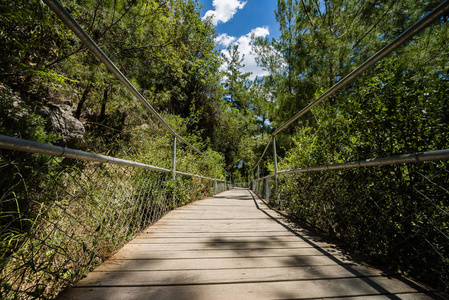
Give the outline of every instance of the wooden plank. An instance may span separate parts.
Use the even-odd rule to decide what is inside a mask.
[[[241,219],[227,217],[229,218],[202,219],[198,220],[192,220],[178,219],[180,218],[175,219],[165,218],[157,223],[157,226],[183,226],[202,225],[206,225],[210,226],[212,225],[216,225],[237,224],[241,225],[243,224],[247,224],[255,226],[266,225],[272,225],[273,223],[272,219],[268,217],[264,218],[239,218]]]
[[[208,216],[193,214],[183,214],[177,213],[179,214],[174,214],[168,215],[159,222],[178,222],[180,223],[196,221],[200,222],[204,220],[204,221],[208,221],[208,220],[212,221],[231,220],[237,221],[244,220],[271,220],[272,218],[265,216],[261,216],[259,213],[252,215],[243,214],[239,215],[234,215],[233,217],[229,217],[228,215],[221,217],[217,213],[213,216]],[[281,219],[281,217],[277,217],[277,219]]]
[[[261,248],[251,249],[246,249],[220,250],[222,249],[206,250],[201,249],[185,251],[166,251],[162,252],[158,251],[152,251],[143,245],[139,248],[130,246],[138,246],[128,244],[114,256],[118,259],[181,259],[212,258],[247,257],[245,258],[264,257],[289,256],[295,257],[319,255],[329,254],[342,256],[343,254],[338,250],[330,248],[324,248],[320,249],[314,248],[280,249],[265,249]]]
[[[187,299],[192,300],[212,299],[219,300],[224,299],[228,300],[251,299],[303,299],[354,296],[362,297],[383,294],[391,295],[389,294],[412,293],[417,291],[414,288],[400,281],[393,280],[386,277],[367,277],[363,278],[348,278],[329,280],[280,281],[276,282],[228,284],[194,285],[162,286],[149,286],[137,287],[133,286],[123,287],[94,287],[74,288],[62,295],[60,299],[107,299],[111,300],[134,299],[175,299],[180,300]]]
[[[285,267],[283,268],[259,268],[225,269],[187,270],[163,271],[143,271],[125,272],[121,271],[111,272],[91,272],[86,278],[82,280],[76,285],[77,287],[98,286],[147,286],[176,285],[199,284],[215,284],[244,283],[284,281],[313,280],[325,279],[329,280],[343,278],[360,277],[360,273],[364,276],[381,276],[381,271],[364,267],[332,265],[330,266]]]
[[[276,219],[281,220],[283,219],[279,216],[273,216],[273,218],[266,216],[260,215],[260,213],[255,214],[251,215],[235,215],[234,218],[230,218],[229,213],[216,213],[211,216],[207,214],[201,214],[196,212],[194,213],[181,213],[168,215],[159,221],[164,222],[170,223],[168,222],[172,221],[176,223],[180,223],[182,222],[189,223],[195,221],[199,222],[203,220],[207,221],[208,220],[216,221],[221,220],[234,220],[238,221],[243,220],[250,220],[259,221]],[[159,222],[156,224],[160,224]]]
[[[200,223],[172,224],[162,223],[152,229],[156,231],[168,229],[169,230],[197,231],[201,232],[205,229],[213,231],[215,229],[226,230],[236,230],[234,229],[245,230],[258,231],[260,230],[265,231],[269,229],[275,230],[278,229],[282,229],[282,225],[274,223],[270,221],[254,223],[244,222],[239,222],[225,221],[227,222],[213,223],[205,223],[207,222]]]
[[[341,297],[333,298],[331,299],[334,300],[390,300],[394,298],[394,299],[403,300],[421,300],[442,299],[440,298],[436,298],[431,296],[424,293],[400,293],[402,294],[388,295],[372,295],[348,297],[340,298]]]
[[[139,271],[148,270],[152,271],[171,270],[195,270],[218,269],[258,268],[293,267],[310,266],[341,265],[354,265],[353,261],[346,258],[341,258],[339,264],[333,259],[327,256],[320,256],[315,256],[293,257],[289,256],[281,257],[269,257],[246,259],[248,258],[226,258],[212,259],[203,258],[197,259],[170,259],[134,260],[124,259],[126,260],[112,259],[108,260],[94,270],[100,272],[117,271]]]
[[[322,241],[322,239],[317,237],[312,236],[308,234],[298,230],[294,230],[295,233],[288,231],[284,229],[280,229],[276,230],[272,230],[258,231],[251,230],[228,232],[216,232],[212,231],[194,232],[190,232],[168,231],[164,232],[163,230],[148,231],[144,231],[136,237],[148,237],[152,238],[161,237],[170,237],[174,238],[191,237],[215,238],[236,237],[262,237],[275,239],[281,237],[294,237],[301,240],[306,240],[312,243],[315,241]]]
[[[285,230],[285,228],[280,224],[268,220],[263,222],[242,222],[232,221],[209,223],[204,222],[200,223],[191,223],[187,222],[184,224],[178,224],[166,223],[168,224],[161,223],[156,226],[150,228],[146,231],[172,229],[180,230],[185,229],[196,231],[205,231],[202,229],[207,228],[208,230],[224,228],[224,230],[229,229],[233,230],[235,229],[244,230],[265,231],[269,229],[272,230]],[[218,231],[223,231],[222,229]]]
[[[168,226],[161,228],[154,228],[150,230],[146,230],[145,233],[163,233],[161,232],[170,233],[191,233],[191,235],[198,233],[210,233],[220,235],[223,233],[230,233],[228,232],[237,233],[257,233],[262,232],[260,233],[274,232],[282,230],[282,228],[272,227],[268,227],[253,229],[251,227],[245,226],[237,227],[239,226],[223,226],[219,227],[213,226],[186,226],[184,227],[180,226],[178,227]]]
[[[235,232],[212,232],[214,231],[206,232],[189,232],[169,231],[165,231],[164,230],[151,232],[145,231],[138,235],[138,237],[168,237],[172,238],[203,237],[209,238],[222,237],[271,237],[288,236],[292,236],[292,233],[281,230],[261,231],[256,232],[250,230]]]
[[[133,239],[130,243],[151,243],[155,244],[160,243],[208,243],[212,242],[217,243],[239,243],[243,242],[250,243],[274,243],[293,242],[304,241],[295,236],[288,235],[277,237],[268,236],[264,237],[252,236],[206,236],[200,237],[196,236],[186,237],[173,237],[169,236],[165,237],[157,237],[153,235],[139,235]]]
[[[330,247],[343,246],[343,244],[335,245],[337,244],[331,244],[324,242],[317,241],[312,244],[294,236],[268,237],[239,236],[211,237],[198,237],[194,236],[188,237],[168,237],[138,236],[131,241],[130,244],[170,244],[174,245],[179,244],[188,244],[193,243],[207,245],[213,244],[214,245],[221,246],[218,244],[228,244],[232,245],[245,244],[249,246],[256,245],[264,245],[268,246],[277,245],[283,245],[287,247],[295,243],[304,244],[310,247],[314,246],[323,247]]]
[[[216,249],[225,250],[241,250],[268,249],[291,248],[289,249],[308,248],[313,248],[310,244],[303,242],[275,242],[271,243],[261,242],[252,242],[254,243],[246,242],[238,242],[230,243],[210,241],[211,242],[189,243],[167,244],[141,243],[129,243],[128,246],[136,244],[138,245],[137,247],[145,250],[146,251],[195,251],[199,249],[206,250],[218,250]]]

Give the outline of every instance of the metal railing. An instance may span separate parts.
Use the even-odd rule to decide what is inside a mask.
[[[449,285],[449,230],[447,226],[449,222],[449,160],[434,162],[423,162],[419,164],[380,165],[367,168],[324,169],[308,172],[283,173],[279,178],[279,199],[275,193],[274,175],[266,176],[252,182],[252,190],[260,197],[267,200],[272,206],[280,209],[301,221],[304,225],[344,241],[356,251],[364,254],[374,262],[389,266],[393,272],[411,276],[418,280],[429,284],[438,290],[448,291]]]
[[[206,196],[226,190],[228,186],[224,180],[178,172],[176,180],[172,178],[170,170],[134,162],[86,152],[0,136],[0,147],[10,149],[20,148],[30,153],[5,150],[0,151],[1,162],[0,167],[2,173],[0,195],[1,215],[0,246],[1,250],[0,271],[0,292],[2,299],[53,298],[60,291],[86,274],[91,268],[104,260],[142,230],[159,219],[169,210]]]
[[[87,274],[91,268],[106,259],[133,237],[172,209],[190,202],[231,188],[232,184],[226,180],[226,170],[175,132],[92,40],[57,0],[43,0],[87,47],[152,114],[173,137],[173,156],[171,169],[159,167],[130,160],[36,142],[0,134],[0,299],[53,298],[63,289]],[[208,172],[209,176],[185,172],[178,170],[182,157],[177,156],[177,139],[194,152],[214,164],[214,169]],[[125,149],[121,149],[123,157],[133,157]],[[217,168],[223,169],[224,178],[217,172]]]
[[[319,104],[345,86],[387,55],[449,11],[449,1],[445,1],[430,13],[308,105],[283,124],[274,130],[261,156],[252,170],[251,189],[262,198],[267,200],[273,206],[295,216],[309,226],[345,241],[359,251],[378,261],[394,266],[399,273],[413,276],[438,288],[449,291],[449,202],[449,149],[406,154],[402,155],[307,167],[295,169],[278,170],[278,161],[276,151],[276,135]],[[261,176],[260,165],[271,143],[273,145],[272,174]]]

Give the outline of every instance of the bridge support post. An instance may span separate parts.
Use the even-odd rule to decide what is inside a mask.
[[[226,173],[226,171],[224,175],[225,175],[225,190],[228,190],[228,179]]]
[[[257,181],[255,181],[255,185],[257,186],[254,187],[257,194],[258,193],[260,196],[260,172],[259,165],[257,165]]]
[[[173,181],[177,180],[176,179],[176,159],[177,145],[177,141],[176,137],[174,137],[173,156],[173,160],[172,177]]]
[[[215,165],[215,174],[214,189],[214,194],[217,194],[217,165]]]
[[[276,139],[277,138],[273,137],[273,154],[274,158],[275,176],[275,200],[278,206],[279,205],[280,207],[280,200],[278,186],[278,168],[277,163],[276,144]]]
[[[252,174],[250,185],[250,189],[253,190],[253,186],[255,178],[254,174],[254,170],[253,169]]]

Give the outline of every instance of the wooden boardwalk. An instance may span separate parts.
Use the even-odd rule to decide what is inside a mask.
[[[431,299],[420,286],[408,280],[388,276],[381,271],[353,261],[347,257],[339,247],[322,241],[303,230],[296,228],[274,212],[266,207],[264,203],[245,189],[235,189],[172,211],[138,236],[71,289],[60,295],[59,299],[262,299],[321,299],[325,298],[340,299]]]

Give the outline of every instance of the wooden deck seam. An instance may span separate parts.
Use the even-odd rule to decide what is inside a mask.
[[[394,277],[393,276],[375,275],[369,276],[345,276],[339,277],[317,278],[292,279],[274,280],[252,280],[235,282],[235,281],[206,282],[198,283],[184,283],[176,284],[178,283],[156,284],[140,284],[142,285],[134,284],[130,284],[102,285],[77,285],[73,287],[80,288],[86,288],[115,287],[158,287],[181,286],[197,286],[220,285],[248,284],[263,283],[269,283],[292,282],[317,281],[339,280],[350,279],[360,279],[360,280],[372,278]],[[417,292],[421,292],[419,289]]]
[[[93,273],[97,272],[100,273],[117,273],[124,272],[122,273],[129,272],[155,272],[188,271],[200,271],[223,270],[247,270],[258,269],[256,270],[263,269],[274,269],[293,268],[290,266],[274,266],[272,267],[258,267],[244,268],[246,267],[238,268],[222,268],[218,269],[214,268],[196,269],[185,269],[187,268],[179,269],[175,269],[153,270],[128,270],[124,271],[120,270],[95,270],[90,273]],[[296,268],[308,268],[316,266],[317,265],[303,265],[299,266],[294,267]],[[323,264],[318,266],[322,267],[331,267],[337,265],[335,264]],[[352,266],[356,266],[356,264],[352,263],[346,263],[339,266],[346,266],[350,267]]]

